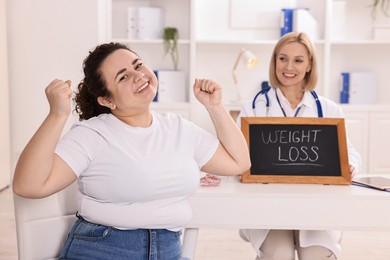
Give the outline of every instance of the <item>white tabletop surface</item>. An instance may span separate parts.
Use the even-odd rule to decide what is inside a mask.
[[[202,187],[189,199],[193,210],[193,219],[187,227],[192,228],[210,227],[215,228],[256,228],[289,229],[326,230],[332,229],[345,230],[390,230],[390,192],[386,192],[352,185],[295,184],[275,184],[241,183],[238,177],[222,177],[221,185],[214,187]]]

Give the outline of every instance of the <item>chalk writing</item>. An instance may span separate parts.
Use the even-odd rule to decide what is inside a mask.
[[[316,163],[319,159],[319,147],[315,145],[309,145],[317,143],[318,136],[321,131],[320,129],[307,129],[291,131],[292,130],[281,130],[279,129],[274,131],[261,131],[261,139],[263,145],[272,144],[278,144],[277,150],[278,150],[277,162],[272,162],[272,164],[277,165],[284,165],[288,166],[295,165],[305,165],[322,166],[324,165]],[[293,144],[296,146],[281,146],[285,144]]]
[[[283,130],[269,131],[268,134],[264,134],[264,132],[262,132],[262,139],[264,144],[273,143],[280,143],[284,144],[291,143],[301,143],[305,142],[309,143],[311,142],[315,143],[317,140],[317,134],[322,131],[318,129],[313,129],[315,130],[305,130],[295,131]]]

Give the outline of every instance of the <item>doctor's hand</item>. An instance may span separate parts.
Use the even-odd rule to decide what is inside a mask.
[[[222,96],[222,89],[219,84],[211,80],[205,79],[195,79],[195,81],[193,87],[194,94],[195,96],[205,107],[217,105],[221,104]]]
[[[72,91],[70,87],[71,81],[66,79],[66,81],[55,79],[46,87],[45,92],[50,108],[50,113],[57,116],[69,116],[71,109],[71,103]]]

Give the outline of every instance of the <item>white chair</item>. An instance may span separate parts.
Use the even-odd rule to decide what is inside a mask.
[[[19,260],[38,260],[57,259],[66,239],[67,235],[75,221],[77,219],[75,215],[76,211],[76,205],[74,197],[75,191],[77,184],[74,184],[62,191],[49,197],[42,199],[27,199],[14,195],[14,204],[18,252]]]
[[[74,196],[78,185],[76,183],[58,193],[43,199],[26,199],[14,194],[14,202],[15,218],[17,235],[18,257],[19,260],[51,260],[58,259],[59,254],[65,242],[67,235],[74,223],[77,219],[76,214],[77,209]],[[189,258],[183,257],[179,260],[190,260]]]

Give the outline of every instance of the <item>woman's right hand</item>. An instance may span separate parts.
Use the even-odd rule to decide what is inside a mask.
[[[55,79],[47,86],[45,90],[46,96],[48,100],[50,108],[50,113],[60,116],[69,116],[71,109],[71,96],[72,98],[71,82],[70,80],[62,81],[64,80]]]
[[[41,198],[46,197],[66,187],[76,180],[76,176],[73,171],[59,156],[55,154],[55,149],[65,125],[71,110],[71,101],[72,91],[70,87],[71,82],[69,80],[65,81],[55,79],[46,87],[45,91],[50,107],[50,112],[24,149],[20,156],[16,166],[13,181],[13,191],[20,196],[28,198]]]

